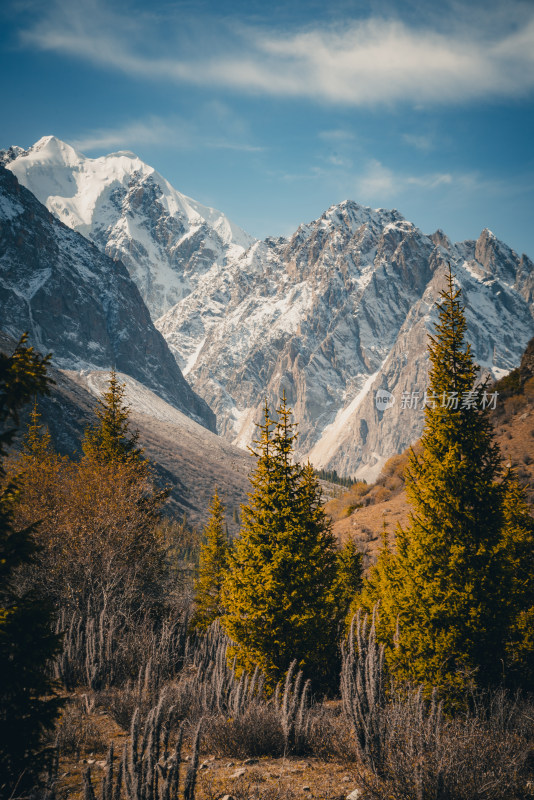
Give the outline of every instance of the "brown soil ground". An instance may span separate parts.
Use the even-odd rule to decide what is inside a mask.
[[[323,760],[316,758],[298,758],[294,757],[246,759],[242,760],[225,757],[220,758],[201,752],[197,783],[196,800],[221,800],[226,794],[237,800],[297,800],[301,798],[319,798],[323,800],[344,800],[359,784],[349,752],[346,760]],[[87,719],[98,731],[91,749],[60,759],[56,800],[84,800],[83,774],[89,766],[96,798],[100,797],[101,782],[105,772],[106,755],[109,744],[113,741],[116,755],[121,753],[128,736],[106,712],[98,711],[88,715]],[[182,779],[184,779],[190,757],[186,746],[183,753]]]

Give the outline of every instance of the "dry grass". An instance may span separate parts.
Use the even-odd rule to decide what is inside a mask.
[[[366,556],[366,567],[375,560],[381,545],[381,532],[385,521],[388,527],[388,532],[393,540],[397,525],[406,526],[409,521],[410,509],[403,486],[403,472],[407,459],[407,452],[393,457],[385,465],[383,474],[375,485],[367,487],[367,493],[360,496],[362,507],[354,509],[349,516],[334,516],[334,532],[340,542],[344,542],[350,537],[354,538]],[[534,503],[534,399],[529,394],[517,399],[512,397],[505,400],[502,412],[493,416],[497,442],[502,452],[505,465],[510,462],[520,482],[525,488],[529,503]],[[343,508],[350,504],[352,495],[347,493],[335,501]],[[382,489],[390,491],[390,497],[384,497]],[[402,479],[400,489],[398,482]]]

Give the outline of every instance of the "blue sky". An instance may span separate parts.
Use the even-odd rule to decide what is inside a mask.
[[[226,213],[232,220],[255,236],[290,234],[301,223],[316,218],[330,205],[349,198],[366,205],[396,208],[427,233],[441,227],[454,240],[473,238],[486,226],[515,249],[534,257],[534,4],[529,0],[430,3],[414,0],[403,2],[332,0],[328,2],[212,2],[205,0],[145,3],[92,0],[5,0],[0,13],[0,52],[3,79],[0,147],[28,146],[44,135],[53,134],[93,156],[128,148],[159,170],[177,189]]]

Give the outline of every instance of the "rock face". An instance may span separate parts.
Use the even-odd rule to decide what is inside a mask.
[[[486,229],[477,240],[453,244],[441,230],[428,237],[394,210],[372,209],[347,201],[329,209],[319,219],[298,228],[293,237],[253,241],[212,210],[198,211],[203,221],[171,204],[170,197],[184,198],[132,154],[122,153],[95,160],[87,159],[49,136],[26,152],[13,148],[3,153],[10,169],[68,224],[87,235],[108,253],[120,254],[151,306],[154,319],[164,308],[168,309],[155,321],[189,382],[217,414],[218,430],[226,439],[244,447],[252,441],[265,397],[273,409],[284,390],[300,426],[298,457],[310,457],[314,465],[373,479],[388,456],[401,451],[422,433],[421,399],[427,383],[427,337],[436,320],[434,305],[450,262],[464,293],[470,341],[480,367],[498,377],[516,366],[533,331],[534,266],[527,256],[521,258]],[[378,389],[392,393],[395,404],[378,409],[375,400]],[[187,209],[201,209],[187,198]],[[93,187],[83,196],[79,186]]]
[[[178,192],[159,174],[129,151],[123,151],[95,159],[87,158],[54,136],[45,136],[27,151],[17,146],[0,152],[0,158],[27,188],[63,222],[92,241],[111,258],[122,260],[136,284],[154,320],[191,291],[200,276],[214,265],[223,266],[227,258],[238,254],[255,241],[218,211],[204,206]]]
[[[30,342],[42,352],[53,352],[55,365],[68,369],[109,369],[114,366],[145,384],[170,403],[205,426],[214,429],[215,418],[205,401],[199,398],[184,379],[162,336],[155,328],[136,287],[122,264],[102,254],[97,247],[61,223],[25,188],[21,186],[11,172],[0,166],[0,308],[1,328],[17,339],[24,330],[29,332]]]
[[[427,380],[427,340],[437,318],[434,303],[444,285],[449,261],[464,292],[470,340],[479,365],[497,377],[516,366],[534,329],[531,282],[534,275],[532,261],[518,256],[486,230],[477,241],[452,245],[442,233],[428,237],[394,211],[372,210],[347,201],[328,210],[319,220],[299,228],[291,239],[268,240],[255,245],[236,262],[202,277],[196,290],[156,322],[196,390],[216,409],[220,432],[242,446],[250,442],[265,396],[272,409],[284,389],[300,426],[299,457],[309,457],[315,465],[373,479],[391,453],[401,452],[421,434],[423,419],[421,403]],[[395,403],[387,409],[377,409],[375,399],[378,388],[392,393]]]

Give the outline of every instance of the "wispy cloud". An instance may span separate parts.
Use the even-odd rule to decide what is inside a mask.
[[[192,139],[192,132],[189,126],[171,124],[157,117],[150,117],[145,120],[129,122],[113,128],[98,128],[81,137],[70,142],[77,150],[98,150],[118,147],[123,148],[134,147],[140,145],[153,145],[171,142],[176,147],[189,147]]]
[[[454,192],[459,191],[466,195],[473,196],[482,193],[503,196],[517,190],[511,184],[498,180],[485,177],[476,172],[429,172],[415,175],[392,169],[375,159],[371,159],[367,163],[363,171],[352,180],[356,197],[361,198],[363,202],[388,202],[409,194],[413,196],[414,191],[419,193],[432,192],[445,190]]]
[[[405,143],[420,151],[428,152],[434,149],[434,143],[431,137],[427,135],[415,134],[404,134],[402,138]]]
[[[473,24],[444,32],[438,27],[417,28],[397,19],[380,18],[346,21],[335,26],[283,32],[257,27],[220,26],[219,36],[215,42],[195,28],[195,41],[185,41],[177,20],[175,30],[167,31],[163,42],[157,38],[161,28],[150,18],[138,20],[123,9],[121,14],[100,5],[98,0],[86,0],[73,4],[58,2],[22,32],[22,41],[28,46],[85,59],[105,68],[119,70],[131,76],[212,87],[224,87],[236,91],[285,97],[302,97],[317,101],[354,105],[394,104],[399,102],[443,104],[506,96],[521,96],[534,90],[534,9],[523,13],[520,24],[511,17],[508,25],[497,29]]]
[[[155,116],[151,116],[141,120],[135,120],[113,128],[98,128],[77,139],[71,140],[71,144],[80,151],[107,150],[114,148],[126,149],[144,145],[161,145],[178,150],[188,150],[196,148],[230,150],[245,152],[261,152],[264,148],[238,139],[234,140],[220,136],[208,135],[191,122],[177,117],[165,119]]]

